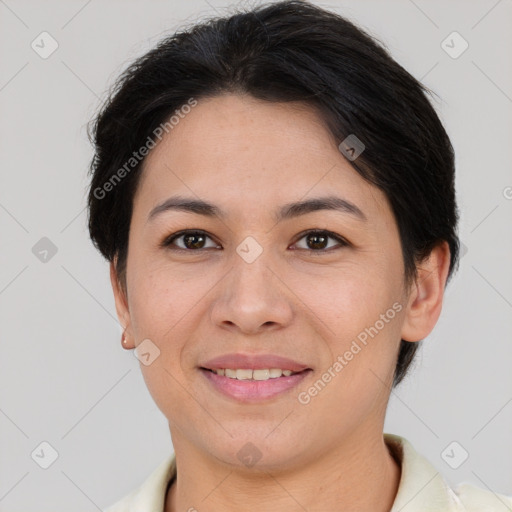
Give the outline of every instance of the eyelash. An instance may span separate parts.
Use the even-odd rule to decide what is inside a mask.
[[[351,245],[344,238],[337,234],[327,230],[313,229],[301,233],[294,243],[295,244],[309,235],[317,235],[321,234],[333,239],[339,243],[338,247],[322,249],[318,249],[316,250],[307,248],[305,249],[301,248],[297,250],[304,250],[317,255],[331,252],[333,250],[343,248]],[[187,235],[202,235],[213,240],[211,236],[203,230],[184,230],[173,234],[165,238],[160,245],[162,248],[166,248],[174,251],[185,252],[200,252],[214,248],[211,247],[199,249],[186,249],[178,247],[173,244],[174,241]]]

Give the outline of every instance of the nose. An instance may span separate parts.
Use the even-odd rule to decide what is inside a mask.
[[[234,265],[228,274],[219,284],[218,294],[212,306],[211,315],[212,322],[219,327],[247,335],[282,328],[290,324],[294,314],[292,298],[293,294],[283,281],[283,277],[267,257],[264,252],[256,260],[250,263],[246,261],[237,254],[234,255]]]

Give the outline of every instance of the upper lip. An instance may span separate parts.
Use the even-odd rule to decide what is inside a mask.
[[[200,367],[212,370],[223,369],[270,369],[275,368],[285,370],[290,370],[294,372],[298,372],[310,368],[306,365],[288,358],[276,355],[268,354],[247,354],[233,353],[219,356],[202,363]]]

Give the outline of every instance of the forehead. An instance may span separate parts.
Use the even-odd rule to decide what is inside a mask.
[[[192,195],[206,199],[218,198],[217,203],[229,212],[234,207],[243,206],[244,210],[258,210],[310,196],[336,194],[360,205],[361,209],[371,216],[389,208],[385,195],[361,177],[339,151],[337,142],[327,128],[319,115],[312,107],[299,103],[274,103],[258,100],[252,97],[230,94],[217,97],[198,100],[197,105],[181,118],[146,157],[137,193],[138,203],[143,202],[147,209],[164,200],[171,194]]]

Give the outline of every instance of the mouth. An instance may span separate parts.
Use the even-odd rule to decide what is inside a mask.
[[[261,369],[239,369],[219,368],[217,369],[201,368],[203,370],[209,371],[218,375],[228,377],[226,378],[241,380],[266,381],[270,379],[274,379],[284,377],[288,377],[302,372],[299,371],[294,372],[294,371],[286,369],[285,370],[277,368]]]
[[[272,368],[217,368],[213,369],[200,366],[200,370],[213,390],[238,402],[251,403],[267,400],[291,391],[301,383],[313,370],[309,368],[297,371],[293,371],[288,369]]]
[[[216,394],[244,403],[254,403],[266,400],[292,392],[313,370],[307,365],[289,358],[273,354],[230,353],[222,355],[210,360],[202,362],[198,368],[206,379],[209,390]]]

